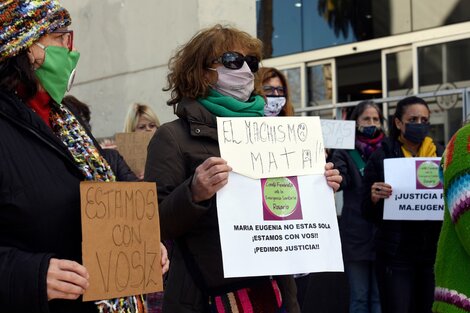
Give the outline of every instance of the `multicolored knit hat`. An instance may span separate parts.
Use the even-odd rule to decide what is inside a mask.
[[[36,41],[45,34],[52,32],[57,29],[71,25],[71,19],[68,11],[64,8],[55,0],[44,1],[32,0],[2,0],[0,3],[0,62],[7,58],[15,56],[23,50],[28,48]]]

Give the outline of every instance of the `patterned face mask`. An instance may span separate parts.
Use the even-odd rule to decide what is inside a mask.
[[[267,96],[266,98],[266,102],[264,110],[264,115],[267,116],[278,116],[282,110],[286,103],[286,97],[280,96]]]

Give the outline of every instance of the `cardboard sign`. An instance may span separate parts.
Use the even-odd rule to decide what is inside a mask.
[[[224,272],[224,277],[235,277],[277,275],[331,271],[343,271],[341,245],[332,189],[328,186],[324,175],[309,175],[260,179],[253,179],[231,172],[227,184],[217,194],[217,203]]]
[[[384,160],[384,174],[385,182],[391,185],[393,192],[391,196],[384,201],[384,220],[443,220],[444,211],[443,188],[442,184],[439,178],[439,170],[440,158],[393,158]]]
[[[83,182],[80,184],[81,202],[82,234],[82,253],[83,263],[90,275],[89,281],[90,285],[83,297],[83,301],[100,300],[149,293],[163,290],[161,267],[160,240],[160,234],[156,183],[132,182]]]
[[[266,117],[244,118],[223,118],[217,117],[217,127],[221,157],[226,160],[233,169],[233,171],[251,178],[262,178],[292,176],[315,174],[324,174],[325,154],[319,117],[311,117]]]
[[[147,154],[147,147],[151,138],[152,138],[153,134],[149,132],[134,132],[132,133],[117,133],[115,137],[116,137],[116,143],[118,151],[122,155],[126,162],[134,173],[138,176],[144,173]]]
[[[321,119],[321,126],[323,135],[323,139],[325,148],[334,149],[355,149],[355,121],[345,120],[341,120]]]

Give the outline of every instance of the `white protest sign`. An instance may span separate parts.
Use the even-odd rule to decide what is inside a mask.
[[[253,178],[281,177],[297,175],[320,174],[324,173],[325,156],[319,117],[268,117],[246,118],[223,118],[217,117],[217,127],[221,157],[226,160],[235,172]]]
[[[217,193],[217,203],[224,272],[224,277],[240,277],[270,275],[277,275],[329,271],[343,271],[343,265],[339,233],[332,189],[327,184],[324,174],[262,179],[253,179],[231,172],[226,186]]]
[[[444,206],[442,184],[439,179],[438,170],[439,170],[440,158],[394,158],[384,160],[384,174],[385,182],[391,185],[393,192],[391,196],[384,201],[384,220],[443,220]]]
[[[341,120],[321,119],[321,126],[323,135],[323,139],[325,148],[334,149],[355,149],[355,121],[345,120]]]

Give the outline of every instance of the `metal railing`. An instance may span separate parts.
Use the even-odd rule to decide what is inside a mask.
[[[441,97],[455,95],[460,96],[462,103],[462,121],[466,120],[469,114],[470,110],[470,87],[465,88],[461,88],[448,90],[443,90],[432,92],[415,94],[415,96],[425,99],[436,97]],[[334,103],[323,105],[318,105],[310,106],[302,108],[296,108],[295,111],[297,114],[302,113],[306,113],[331,109],[335,113],[333,117],[337,119],[341,119],[341,109],[355,106],[363,100],[358,101],[342,102],[338,103]],[[383,98],[367,99],[379,104],[384,104],[383,108],[384,112],[383,111],[384,116],[388,116],[388,103],[392,102],[396,102],[406,97],[412,95],[406,95],[402,96],[396,96]]]

